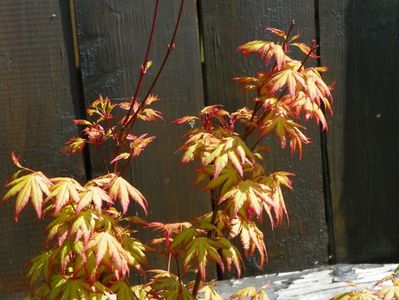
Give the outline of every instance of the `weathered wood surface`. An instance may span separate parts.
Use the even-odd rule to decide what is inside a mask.
[[[251,105],[241,88],[234,83],[232,78],[238,76],[249,76],[262,68],[256,57],[250,57],[242,58],[236,50],[238,46],[250,40],[271,38],[265,31],[265,27],[288,28],[292,19],[296,20],[298,30],[304,33],[303,40],[309,41],[316,36],[314,19],[315,10],[313,1],[254,1],[228,1],[202,0],[201,9],[205,58],[205,75],[207,103],[222,103],[230,110],[236,109],[247,104]],[[275,150],[265,157],[266,169],[271,171],[284,170],[295,173],[293,192],[286,191],[285,195],[290,216],[290,225],[284,224],[273,232],[267,224],[261,226],[265,233],[265,237],[270,257],[270,263],[265,265],[263,271],[257,268],[258,258],[247,261],[245,274],[249,275],[298,269],[326,263],[328,258],[327,247],[327,237],[324,207],[321,155],[318,127],[312,124],[308,124],[308,134],[313,140],[313,144],[305,146],[302,161],[290,155],[288,150],[281,151],[273,136],[270,142]]]
[[[399,104],[397,97],[399,90],[397,70],[399,66],[397,56],[399,52],[399,35],[398,26],[399,2],[394,0],[383,1],[342,0],[338,1],[320,1],[320,34],[322,63],[329,66],[330,72],[326,74],[326,79],[338,81],[334,94],[336,100],[334,104],[335,114],[332,120],[328,137],[328,150],[331,175],[332,198],[337,258],[339,262],[383,262],[397,260],[399,253],[399,234],[397,227],[399,204],[397,200],[397,179],[399,175],[399,157],[397,153],[397,129],[399,125]]]
[[[81,159],[77,157],[68,160],[60,156],[58,152],[67,138],[77,133],[71,122],[71,118],[77,118],[78,108],[72,97],[74,81],[70,68],[71,59],[69,45],[65,45],[65,39],[70,39],[63,33],[61,9],[58,1],[2,0],[0,6],[0,109],[2,113],[0,121],[0,163],[1,169],[0,178],[1,186],[15,170],[10,159],[10,153],[13,149],[22,156],[24,161],[30,168],[43,170],[48,176],[72,175],[81,180],[85,176]],[[0,208],[0,299],[21,299],[28,289],[25,276],[30,259],[44,248],[44,223],[36,220],[32,209],[22,212],[21,220],[15,224],[13,218],[15,201],[11,201]]]
[[[325,266],[313,269],[291,272],[266,275],[253,277],[249,277],[237,280],[229,280],[218,282],[216,285],[217,290],[226,298],[233,293],[244,287],[253,286],[259,289],[266,285],[266,292],[271,300],[326,300],[336,295],[355,289],[349,285],[346,281],[352,281],[356,286],[356,288],[369,288],[377,281],[393,273],[397,265],[395,264],[378,265],[366,264],[359,265],[343,265]]]
[[[183,141],[181,137],[185,129],[172,125],[170,121],[188,114],[197,114],[204,104],[200,61],[196,2],[192,0],[186,2],[176,42],[176,48],[172,54],[154,92],[161,96],[161,101],[155,107],[163,113],[166,122],[137,127],[136,132],[148,131],[157,138],[135,162],[128,174],[133,184],[144,193],[149,202],[150,210],[148,219],[168,222],[190,221],[192,217],[210,209],[208,195],[191,189],[192,173],[187,166],[180,167],[180,154],[175,153]],[[102,1],[77,0],[79,37],[84,91],[87,103],[101,94],[116,98],[128,98],[134,94],[135,81],[138,77],[139,67],[142,63],[149,33],[155,1],[142,0],[138,1]],[[173,31],[178,8],[179,1],[161,1],[159,16],[156,29],[152,54],[150,55],[153,65],[146,80],[148,85],[160,65]],[[102,167],[95,158],[92,162],[94,175],[98,175]],[[150,260],[161,268],[159,257]],[[132,209],[128,213],[135,214],[136,210]],[[147,235],[140,237],[147,239]]]

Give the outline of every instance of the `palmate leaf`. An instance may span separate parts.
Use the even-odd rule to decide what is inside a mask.
[[[139,205],[144,211],[147,215],[147,208],[148,204],[145,198],[140,191],[135,188],[127,181],[123,178],[119,176],[113,174],[114,178],[110,181],[108,190],[110,198],[114,201],[119,200],[122,207],[123,213],[126,213],[127,211],[130,200],[131,199]]]
[[[372,291],[368,290],[363,290],[365,291],[356,292],[358,291],[347,292],[336,296],[330,299],[333,300],[381,300],[381,298],[374,294]]]
[[[303,126],[293,121],[290,116],[287,115],[286,111],[282,112],[285,108],[280,109],[282,110],[276,111],[271,111],[262,122],[260,125],[261,135],[265,136],[274,131],[275,134],[279,140],[281,148],[284,149],[287,143],[287,135],[290,140],[290,146],[291,152],[293,155],[298,148],[299,156],[301,159],[302,151],[302,144],[307,144],[311,143],[311,140],[305,136],[301,129],[307,129]]]
[[[230,165],[227,165],[221,172],[217,178],[213,178],[214,172],[214,166],[211,165],[205,168],[200,169],[196,178],[193,184],[194,186],[201,182],[205,180],[212,179],[200,190],[212,190],[221,187],[221,191],[220,194],[223,195],[234,186],[237,185],[241,178],[240,174],[238,173],[237,169]]]
[[[179,151],[184,149],[184,153],[181,162],[183,163],[187,163],[194,160],[196,158],[201,158],[204,151],[205,147],[218,144],[220,140],[212,134],[201,129],[196,128],[189,131],[187,135],[188,137],[187,141],[180,147]]]
[[[142,136],[137,137],[133,135],[128,135],[127,139],[132,142],[130,144],[131,151],[131,155],[134,157],[135,157],[139,156],[144,149],[156,138],[153,136],[151,136],[147,137],[147,134],[140,135]]]
[[[66,154],[69,156],[73,155],[73,154],[78,152],[82,152],[87,142],[87,140],[80,137],[72,137],[66,142],[65,147],[64,146],[61,150],[61,153]]]
[[[30,199],[38,217],[41,218],[43,214],[43,205],[45,197],[51,193],[49,189],[52,184],[50,180],[41,172],[33,172],[26,175],[14,179],[8,183],[5,187],[10,189],[8,191],[2,199],[1,202],[7,201],[16,195],[15,216],[15,220],[18,221],[20,213]]]
[[[205,129],[211,129],[212,125],[216,119],[221,124],[223,128],[224,127],[229,124],[226,121],[225,117],[229,117],[229,113],[225,110],[223,109],[223,105],[217,104],[213,105],[206,106],[201,110],[199,115]]]
[[[305,69],[302,73],[304,77],[306,85],[306,92],[312,100],[319,104],[320,102],[324,102],[326,98],[331,99],[332,97],[330,89],[321,77],[320,72],[324,72],[328,69],[324,67],[320,67],[316,68],[309,68]],[[325,108],[331,111],[331,107],[327,104]]]
[[[212,282],[207,282],[205,285],[200,288],[199,293],[202,293],[203,295],[203,299],[206,300],[224,300],[224,298],[219,294],[214,285]]]
[[[67,239],[58,247],[54,250],[52,254],[51,259],[52,264],[58,263],[62,275],[65,275],[66,270],[68,265],[71,261],[77,257],[81,257],[84,262],[86,260],[86,256],[84,246],[82,242],[80,241],[75,242],[75,241],[71,239]],[[75,272],[78,271],[76,268]]]
[[[120,280],[113,284],[111,287],[112,292],[116,294],[118,300],[119,299],[137,299],[135,294],[128,284],[127,285],[126,280]]]
[[[108,120],[113,118],[112,113],[113,109],[117,106],[116,105],[115,103],[114,105],[108,97],[104,98],[100,95],[99,98],[93,101],[87,110],[87,114],[90,116],[96,115],[100,116],[97,122],[102,122],[100,121]]]
[[[202,166],[205,167],[211,164],[215,165],[213,178],[217,178],[222,170],[230,163],[237,171],[243,177],[243,167],[245,163],[251,165],[254,160],[254,155],[246,145],[240,138],[239,136],[233,135],[230,133],[226,133],[222,132],[222,134],[228,134],[229,136],[221,138],[221,140],[212,151],[205,155],[205,158],[202,163]]]
[[[187,228],[178,233],[175,237],[171,245],[172,250],[174,247],[175,249],[179,248],[179,249],[183,248],[183,249],[187,247],[188,244],[192,241],[194,237],[198,236],[199,234],[195,227],[193,226],[191,226]]]
[[[235,247],[233,245],[228,239],[224,238],[220,238],[218,241],[220,242],[223,247],[221,248],[221,252],[222,256],[226,262],[227,268],[230,272],[231,271],[231,267],[233,264],[237,272],[238,279],[241,275],[241,265],[243,265],[243,262],[239,250]]]
[[[127,252],[129,256],[129,264],[131,265],[139,271],[142,271],[142,267],[148,264],[148,262],[144,250],[145,252],[145,247],[140,241],[129,236],[126,236],[123,241],[122,244],[123,248],[126,249]]]
[[[141,285],[135,285],[130,288],[132,291],[134,295],[134,297],[129,299],[146,300],[147,300],[154,299],[148,295],[151,289],[149,286]]]
[[[157,231],[161,231],[164,235],[164,239],[166,247],[169,248],[173,234],[177,234],[183,230],[192,226],[192,224],[187,222],[171,223],[164,223],[156,222],[152,222],[148,224],[145,226],[153,230]]]
[[[295,174],[288,172],[281,171],[272,173],[268,176],[262,176],[258,178],[259,183],[266,185],[270,188],[269,197],[272,201],[273,204],[271,206],[273,209],[276,223],[272,222],[271,223],[273,227],[279,225],[285,215],[288,221],[288,215],[281,186],[283,186],[287,188],[292,189],[292,181],[289,177]],[[268,207],[266,207],[267,203],[265,201],[264,205],[264,209],[268,212]]]
[[[313,58],[317,58],[321,57],[317,55],[313,52],[315,51],[311,51],[311,47],[304,43],[290,43],[290,47],[291,46],[297,47],[300,51],[306,55],[309,55],[309,57]]]
[[[88,210],[82,211],[77,214],[75,213],[75,209],[70,205],[61,209],[59,214],[47,227],[48,234],[47,238],[47,242],[51,241],[54,237],[58,236],[58,245],[61,245],[67,237],[74,237],[74,241],[79,241],[83,236],[83,240],[86,245],[91,235],[95,230],[97,228],[110,228],[112,224],[108,225],[109,221],[113,218],[108,218],[104,215],[98,215],[93,211]]]
[[[80,199],[76,208],[76,212],[78,213],[83,209],[87,207],[93,203],[99,213],[101,213],[101,209],[103,205],[103,202],[112,203],[113,203],[112,199],[111,198],[104,190],[99,187],[96,186],[86,185],[84,189],[80,194]]]
[[[141,120],[146,121],[154,122],[158,120],[159,119],[164,120],[163,116],[162,118],[162,113],[159,111],[154,110],[149,108],[145,108],[147,109],[143,109],[141,113],[138,116]]]
[[[172,274],[167,271],[161,270],[150,270],[150,272],[155,274],[149,281],[148,285],[151,289],[150,294],[155,296],[154,299],[180,300],[192,300],[196,299],[191,294],[191,293],[183,283],[179,279],[176,275]]]
[[[84,189],[78,182],[72,178],[64,177],[58,177],[56,178],[51,178],[50,181],[54,184],[50,188],[50,193],[47,198],[46,201],[50,199],[54,199],[54,214],[58,214],[61,208],[70,203],[78,203],[80,199],[79,191],[81,193]]]
[[[121,244],[111,233],[107,232],[96,232],[92,237],[88,243],[87,248],[88,252],[93,251],[95,255],[97,268],[101,263],[110,267],[116,274],[118,280],[120,276],[125,276],[129,271],[129,267],[131,259],[127,250],[123,248]]]
[[[261,89],[261,95],[265,95],[274,96],[275,92],[280,90],[284,87],[288,88],[287,89],[289,94],[294,97],[296,93],[298,84],[302,89],[306,88],[306,84],[302,74],[298,70],[300,62],[295,61],[288,63],[284,69],[276,73],[267,81],[267,85]]]
[[[264,184],[253,181],[254,180],[247,179],[239,182],[236,186],[232,188],[227,192],[220,198],[218,203],[220,204],[227,201],[226,207],[229,209],[230,213],[233,218],[237,216],[238,211],[243,207],[250,210],[254,212],[258,219],[260,219],[264,208],[268,214],[271,222],[273,224],[273,219],[270,214],[270,207],[274,208],[275,204],[270,197],[269,194],[271,190],[269,186]],[[263,205],[265,202],[266,206]]]
[[[49,281],[50,269],[50,259],[53,253],[52,249],[47,251],[45,251],[38,255],[33,259],[32,264],[29,270],[27,275],[30,279],[31,286],[32,286],[42,277],[43,280],[48,282]]]
[[[71,226],[69,231],[69,235],[71,236],[75,235],[75,241],[80,240],[83,236],[83,240],[86,244],[89,240],[91,235],[94,231],[96,224],[96,222],[97,216],[90,211],[82,211],[84,212],[80,212],[78,216],[77,216],[71,220]]]
[[[64,277],[60,275],[56,275],[52,277],[51,286],[51,290],[49,296],[49,300],[69,300],[74,299],[78,300],[97,299],[92,297],[91,296],[91,288],[89,284],[83,279],[69,279]]]
[[[238,218],[232,220],[232,224],[230,234],[230,238],[234,238],[235,236],[240,235],[240,240],[246,256],[253,256],[255,251],[258,250],[260,257],[260,263],[259,268],[262,268],[266,258],[267,258],[267,253],[266,246],[264,242],[264,236],[262,232],[257,228],[256,223]]]
[[[254,300],[269,300],[268,296],[264,290],[265,287],[263,287],[258,290],[255,287],[251,286],[250,287],[246,287],[237,291],[231,296],[227,299],[232,300],[236,299],[239,300],[249,299]]]
[[[200,276],[203,281],[206,279],[206,267],[209,259],[213,260],[218,264],[222,271],[224,271],[224,265],[222,259],[217,251],[224,246],[219,242],[206,237],[197,237],[192,240],[187,246],[184,252],[183,257],[183,267],[186,271],[189,265],[192,264],[192,261],[195,261],[194,267],[198,267],[198,271]]]
[[[190,123],[195,122],[193,121],[198,120],[198,117],[192,116],[184,116],[184,117],[176,119],[177,120],[172,121],[173,124],[182,125],[180,124]]]
[[[312,101],[312,99],[301,90],[292,101],[290,101],[288,105],[291,107],[296,117],[299,117],[301,112],[303,112],[306,120],[313,118],[317,121],[317,124],[321,123],[323,130],[327,130],[328,126],[327,127],[327,122],[323,112],[320,106],[317,102]],[[326,97],[324,102],[331,108],[330,103]]]
[[[251,41],[244,44],[238,47],[238,50],[242,51],[243,55],[248,55],[252,53],[257,53],[261,58],[265,58],[265,63],[268,65],[273,57],[276,62],[277,69],[280,70],[287,59],[287,58],[281,45],[275,44],[274,42],[266,41],[254,40],[256,41]]]
[[[377,293],[377,295],[381,297],[381,299],[386,300],[399,300],[399,281],[397,281],[394,285],[386,286],[382,286],[382,287]]]

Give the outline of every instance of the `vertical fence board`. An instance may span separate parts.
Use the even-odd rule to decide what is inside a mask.
[[[227,1],[201,0],[201,5],[205,59],[205,74],[207,90],[207,100],[210,104],[221,103],[231,110],[247,104],[252,105],[241,89],[232,81],[233,77],[253,74],[260,69],[257,58],[242,58],[235,50],[239,45],[251,40],[271,38],[264,33],[267,26],[287,29],[292,19],[296,20],[298,30],[304,33],[303,39],[309,41],[316,36],[315,29],[315,14],[313,1],[251,1],[247,0]],[[327,238],[323,194],[321,154],[318,127],[312,124],[308,124],[308,134],[313,140],[313,144],[305,147],[302,161],[290,156],[287,150],[281,152],[278,148],[277,143],[271,142],[276,151],[265,155],[267,169],[271,171],[284,170],[296,173],[294,191],[285,193],[287,203],[290,216],[290,225],[284,224],[273,232],[268,224],[262,225],[270,257],[270,261],[262,271],[255,267],[259,259],[255,258],[247,261],[246,275],[299,269],[327,262]]]
[[[0,108],[2,112],[0,136],[0,163],[1,169],[0,180],[2,184],[15,170],[10,159],[10,153],[13,149],[22,156],[27,166],[44,171],[49,176],[75,175],[79,180],[85,176],[81,157],[72,158],[68,160],[59,156],[58,152],[68,137],[77,133],[71,122],[71,118],[76,118],[77,109],[72,97],[73,83],[71,83],[69,45],[65,44],[60,7],[58,1],[2,0],[0,4]],[[19,223],[15,224],[13,218],[15,201],[11,201],[0,208],[0,299],[20,299],[27,293],[27,283],[25,276],[30,259],[44,248],[44,223],[36,220],[32,209],[27,208],[22,214]]]
[[[397,179],[399,175],[399,159],[397,153],[397,130],[399,123],[399,103],[396,98],[399,92],[397,71],[399,66],[397,55],[399,51],[399,33],[398,26],[399,4],[396,0],[380,1],[342,0],[338,1],[320,1],[320,31],[322,63],[331,67],[327,77],[338,81],[335,92],[335,114],[328,137],[328,148],[331,171],[331,180],[336,250],[338,262],[364,262],[397,261],[399,253],[399,234],[397,230],[397,213],[399,206],[397,199]]]
[[[131,181],[148,199],[150,208],[149,219],[168,222],[189,221],[193,215],[197,215],[211,209],[207,195],[191,189],[192,173],[187,166],[179,167],[180,154],[175,153],[182,142],[183,128],[178,128],[170,123],[174,119],[187,114],[195,114],[203,107],[202,79],[200,63],[196,1],[186,1],[180,28],[177,35],[176,46],[154,91],[162,100],[156,104],[156,109],[162,111],[166,121],[136,128],[135,133],[147,131],[158,137],[134,163],[129,175]],[[97,97],[99,93],[115,98],[129,98],[134,94],[135,82],[138,77],[139,67],[142,63],[150,29],[155,1],[142,0],[138,1],[99,1],[77,0],[79,35],[84,91],[88,101]],[[179,3],[181,1],[161,1],[160,11],[155,34],[153,51],[149,58],[154,62],[147,79],[147,85],[158,69],[173,31]],[[93,171],[96,176],[102,171],[100,163],[94,157]],[[153,258],[152,262],[162,267],[160,258]],[[140,236],[148,239],[148,233]],[[135,213],[133,208],[128,212]]]

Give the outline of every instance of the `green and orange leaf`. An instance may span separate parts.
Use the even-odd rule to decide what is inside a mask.
[[[65,147],[61,149],[61,153],[68,154],[68,156],[70,156],[75,153],[78,152],[82,152],[87,142],[87,140],[80,137],[72,137],[66,143]]]
[[[145,198],[140,191],[133,187],[130,183],[120,176],[114,175],[114,177],[110,183],[108,191],[109,192],[109,196],[113,202],[119,200],[122,207],[123,213],[126,213],[131,199],[138,204],[144,211],[147,215],[147,208],[148,204]]]
[[[97,268],[100,264],[108,265],[115,274],[119,280],[120,276],[125,276],[129,272],[130,258],[129,253],[113,235],[109,232],[98,232],[94,233],[87,246],[87,251],[93,251],[95,255],[96,260],[96,264]]]
[[[54,184],[50,188],[50,193],[47,197],[46,201],[51,200],[49,199],[54,199],[54,213],[58,214],[61,208],[70,203],[77,203],[80,201],[80,197],[79,192],[82,192],[84,189],[75,179],[66,177],[58,177],[56,178],[51,178],[50,181]]]
[[[192,300],[196,299],[187,288],[179,279],[176,275],[172,274],[167,271],[161,270],[151,270],[150,272],[155,274],[151,279],[148,285],[151,289],[149,294],[154,296],[154,299],[181,300]]]
[[[399,280],[397,279],[395,279],[393,285],[386,286],[382,286],[380,290],[377,293],[378,296],[382,298],[380,299],[387,300],[399,300]]]
[[[186,123],[190,123],[198,119],[198,117],[192,116],[184,116],[186,117],[179,118],[171,122],[178,125],[180,125]]]
[[[241,289],[236,292],[231,296],[227,299],[232,300],[236,299],[239,300],[249,299],[254,300],[269,300],[269,299],[265,291],[264,292],[265,287],[261,287],[258,291],[255,287],[251,286],[250,287],[246,287]]]
[[[151,136],[147,137],[147,133],[142,135],[138,137],[134,136],[128,136],[128,141],[129,139],[131,141],[130,146],[131,150],[131,154],[134,158],[135,157],[139,156],[144,149],[155,139],[155,136]]]
[[[358,291],[347,292],[336,296],[330,299],[333,300],[381,300],[381,298],[373,293],[374,292],[367,290],[366,290],[358,292]]]
[[[240,235],[240,239],[245,252],[245,256],[253,256],[257,249],[260,256],[260,263],[259,268],[261,269],[263,267],[264,263],[267,258],[267,253],[266,246],[264,242],[264,237],[263,233],[259,229],[254,222],[241,220],[237,222],[239,227],[238,231]]]
[[[158,120],[159,119],[164,120],[160,111],[158,111],[148,108],[146,108],[141,111],[138,116],[141,120],[145,121],[149,121],[154,122]]]
[[[269,41],[265,41],[255,40],[256,41],[251,41],[244,44],[238,47],[238,50],[242,51],[243,55],[248,55],[252,53],[257,53],[260,58],[264,58],[266,65],[269,65],[273,57],[276,62],[277,70],[280,70],[286,61],[287,57],[281,45]]]
[[[37,214],[38,218],[41,218],[43,214],[43,204],[46,196],[50,194],[50,188],[52,184],[50,180],[41,172],[33,172],[14,179],[8,183],[4,186],[9,189],[2,199],[2,202],[6,201],[16,196],[15,215],[15,220],[18,221],[20,213],[30,200]]]
[[[297,91],[298,84],[300,88],[306,88],[306,84],[302,74],[295,69],[295,67],[288,67],[276,73],[269,79],[267,84],[268,90],[267,94],[273,96],[275,92],[280,90],[284,87],[288,88],[287,89],[290,96],[294,97]]]
[[[199,293],[201,293],[203,295],[203,299],[206,300],[224,300],[224,298],[219,294],[214,285],[209,282],[208,282],[200,288]]]
[[[206,267],[208,263],[208,259],[212,259],[214,261],[218,264],[222,271],[224,270],[224,265],[223,261],[218,252],[218,250],[224,246],[220,242],[210,239],[206,237],[197,237],[192,240],[187,246],[184,252],[183,257],[183,268],[186,270],[188,266],[195,262],[194,266],[198,269],[199,274],[202,280],[206,280]]]
[[[231,164],[237,171],[242,177],[244,173],[244,165],[247,164],[251,165],[254,160],[254,156],[250,149],[246,145],[238,136],[234,135],[222,138],[213,150],[206,153],[203,161],[201,166],[205,167],[212,164],[215,166],[214,171],[213,177],[217,178],[222,170],[227,167],[228,164]]]
[[[112,288],[110,288],[115,295],[116,293],[117,298],[115,299],[137,299],[135,294],[133,290],[131,288],[126,282],[126,280],[119,280],[110,287]]]
[[[74,279],[66,278],[60,275],[56,275],[52,277],[51,286],[51,290],[49,295],[49,299],[75,299],[79,300],[88,299],[92,299],[94,298],[89,296],[91,296],[92,289],[90,285],[83,279],[79,278],[80,279]]]
[[[100,213],[103,206],[103,202],[109,203],[110,204],[114,202],[111,198],[102,188],[95,186],[86,185],[83,191],[79,193],[80,197],[80,199],[76,208],[76,212],[78,213],[90,205],[93,204],[99,213]]]

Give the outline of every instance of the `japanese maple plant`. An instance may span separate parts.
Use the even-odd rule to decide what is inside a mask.
[[[82,184],[70,177],[49,178],[44,173],[24,166],[16,154],[12,154],[13,161],[18,170],[6,184],[7,191],[2,201],[16,198],[15,221],[29,201],[33,206],[39,219],[47,215],[51,220],[46,229],[47,235],[46,250],[33,259],[28,275],[31,283],[30,299],[101,299],[113,294],[119,299],[196,299],[200,296],[206,299],[221,299],[209,275],[210,261],[214,261],[222,271],[234,268],[239,277],[243,268],[242,255],[233,243],[233,239],[239,238],[245,256],[259,255],[261,268],[266,259],[266,248],[263,234],[257,225],[265,215],[273,228],[279,225],[287,214],[282,188],[292,189],[291,173],[285,171],[265,172],[263,158],[271,150],[265,143],[266,136],[275,135],[283,148],[289,147],[292,153],[302,154],[302,146],[311,142],[304,132],[305,128],[299,123],[304,119],[313,119],[326,131],[325,111],[331,112],[331,88],[322,80],[321,73],[327,71],[327,67],[307,67],[307,62],[316,57],[317,44],[307,45],[298,41],[299,35],[293,35],[294,21],[286,32],[273,28],[266,28],[275,37],[275,41],[252,41],[237,47],[243,55],[257,54],[264,64],[264,68],[253,76],[234,78],[253,95],[250,105],[229,113],[222,105],[206,106],[195,116],[185,116],[173,122],[177,124],[186,124],[185,140],[180,149],[183,163],[196,163],[196,178],[194,184],[210,194],[212,211],[196,217],[193,221],[168,224],[147,221],[144,217],[127,215],[129,203],[133,202],[142,208],[143,215],[147,215],[148,203],[144,195],[124,177],[129,164],[155,139],[152,135],[136,135],[135,125],[139,122],[155,121],[162,118],[161,113],[151,108],[151,104],[160,99],[152,92],[170,54],[175,47],[175,40],[184,2],[181,1],[175,28],[163,59],[148,90],[143,90],[143,82],[149,69],[153,64],[150,57],[159,7],[157,0],[148,45],[133,96],[126,102],[114,101],[109,98],[100,96],[87,108],[88,120],[73,120],[74,124],[83,128],[81,137],[71,137],[62,152],[72,155],[88,147],[99,151],[104,168],[104,174]],[[167,256],[165,270],[147,270],[148,251]],[[230,299],[267,299],[264,291],[248,287],[233,294]],[[136,238],[136,231],[151,230],[159,233],[159,237],[145,243]],[[136,271],[143,274],[143,284],[132,286],[129,282],[129,274]],[[113,145],[112,157],[108,157],[102,150],[105,144]],[[290,57],[292,49],[299,49],[303,54],[301,60]]]

